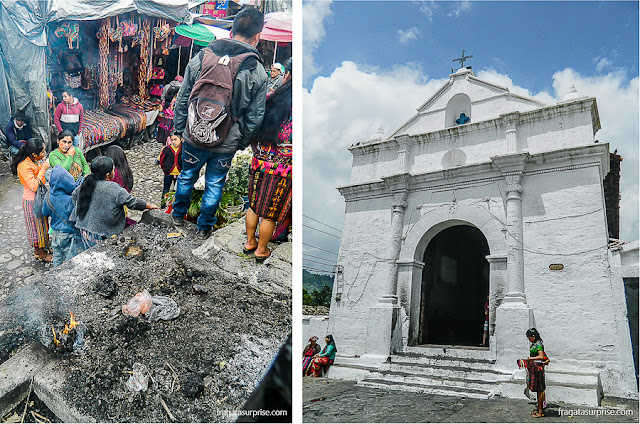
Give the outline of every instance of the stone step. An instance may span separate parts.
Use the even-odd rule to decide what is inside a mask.
[[[392,371],[381,371],[370,373],[368,379],[381,379],[394,382],[399,382],[432,386],[440,386],[457,387],[461,389],[470,389],[488,391],[492,391],[498,386],[498,382],[481,379],[472,378],[472,377],[467,378],[447,377],[431,375],[421,375],[409,373]]]
[[[408,353],[431,357],[442,356],[449,358],[463,358],[477,360],[496,360],[495,353],[488,348],[484,347],[445,345],[420,345],[418,346],[407,346],[404,350],[403,354]]]
[[[494,367],[496,361],[493,359],[481,359],[462,357],[456,357],[444,355],[440,355],[428,356],[417,353],[409,352],[404,352],[391,356],[391,362],[411,363],[423,365],[435,365],[463,367],[482,369],[489,369]]]
[[[369,377],[372,372],[377,372],[377,367],[370,367],[358,365],[346,364],[338,364],[334,363],[328,370],[324,377],[348,380],[361,380]]]
[[[443,385],[436,385],[407,382],[399,382],[383,379],[369,378],[357,383],[357,385],[363,387],[380,388],[421,393],[437,394],[442,395],[464,397],[484,399],[490,397],[490,390],[485,390]]]
[[[488,368],[483,369],[479,368],[464,366],[440,365],[427,365],[418,363],[404,362],[392,362],[383,364],[378,368],[382,372],[388,371],[405,373],[423,377],[436,377],[479,380],[492,382],[512,380],[512,373],[499,371]]]
[[[601,385],[600,380],[599,373],[595,371],[577,371],[557,369],[551,364],[545,368],[545,373],[546,381],[559,384],[578,384],[594,386]]]
[[[599,407],[603,394],[601,385],[562,383],[555,383],[546,378],[546,387],[545,392],[547,401],[562,402],[569,404],[590,406],[595,407]],[[526,385],[525,379],[515,379],[510,381],[501,383],[496,390],[496,394],[504,397],[513,398],[526,399],[524,392]]]

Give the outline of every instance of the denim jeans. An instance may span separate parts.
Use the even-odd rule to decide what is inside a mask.
[[[235,153],[228,153],[220,154],[194,147],[184,142],[182,148],[182,169],[177,181],[175,199],[173,205],[173,216],[181,219],[185,216],[191,202],[192,189],[199,177],[200,170],[206,163],[205,180],[205,190],[203,195],[197,224],[199,229],[207,231],[213,227],[217,221],[216,214],[223,192],[227,176]]]
[[[80,234],[72,234],[57,230],[53,230],[51,237],[51,245],[53,252],[53,266],[56,267],[62,264],[62,263],[71,259],[83,251],[82,242]]]
[[[75,135],[73,139],[73,144],[74,148],[78,148],[80,143],[80,137],[79,135]]]

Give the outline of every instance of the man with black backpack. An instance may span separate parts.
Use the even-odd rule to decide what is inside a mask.
[[[264,116],[267,86],[267,76],[260,55],[255,47],[259,41],[264,22],[264,15],[256,8],[245,8],[235,16],[230,38],[214,41],[190,61],[186,68],[183,83],[178,94],[174,109],[175,134],[183,137],[183,167],[177,181],[172,217],[174,224],[180,227],[191,201],[191,194],[201,168],[206,164],[205,191],[201,203],[197,234],[198,238],[208,238],[217,220],[216,213],[223,191],[227,174],[236,151],[245,149],[250,143],[252,136],[260,126]]]

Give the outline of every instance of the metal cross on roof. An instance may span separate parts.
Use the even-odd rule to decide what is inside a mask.
[[[460,68],[463,68],[464,66],[464,62],[468,59],[473,57],[472,55],[466,56],[465,55],[465,51],[463,48],[462,53],[462,54],[460,58],[454,59],[451,61],[460,63]]]

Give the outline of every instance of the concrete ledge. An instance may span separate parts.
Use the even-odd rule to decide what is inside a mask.
[[[16,354],[11,358],[0,365],[0,417],[3,416],[18,405],[27,395],[31,381],[39,371],[53,360],[50,354],[38,343],[32,343]]]
[[[34,390],[37,395],[58,418],[65,422],[90,423],[97,422],[94,418],[90,416],[82,414],[79,411],[67,404],[66,400],[62,395],[64,381],[68,378],[67,367],[64,360],[61,360],[51,363],[47,366],[42,368],[35,377],[34,382]]]

